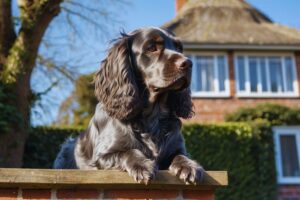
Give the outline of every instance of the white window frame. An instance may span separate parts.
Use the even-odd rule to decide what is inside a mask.
[[[295,59],[295,55],[292,53],[276,53],[245,52],[241,53],[237,52],[239,53],[235,53],[234,57],[235,83],[236,81],[235,87],[236,85],[236,96],[238,97],[269,98],[295,98],[299,97],[298,79],[297,74]],[[261,82],[258,86],[258,92],[251,92],[250,82],[249,77],[250,79],[249,70],[249,64],[248,60],[250,56],[265,57],[271,57],[273,56],[280,57],[282,65],[283,73],[284,75],[286,71],[285,69],[284,71],[285,66],[284,57],[291,57],[292,61],[293,79],[294,79],[293,84],[294,91],[292,92],[275,92],[267,91],[269,92],[264,92],[260,89],[262,89]],[[245,91],[240,91],[239,88],[238,57],[240,56],[244,56],[246,64],[245,67],[246,72],[244,73],[246,74],[245,79]],[[270,90],[270,74],[268,64],[268,62],[266,62],[267,66],[267,82],[268,86],[267,86]],[[283,84],[285,88],[286,86],[286,78],[287,77],[283,76]],[[261,76],[260,74],[260,70],[258,70],[258,80],[259,80]]]
[[[208,98],[223,98],[230,97],[230,86],[229,75],[228,58],[227,53],[223,52],[207,52],[203,53],[187,52],[186,55],[190,56],[191,59],[193,63],[193,67],[196,67],[196,57],[199,56],[212,56],[214,61],[214,87],[215,87],[217,91],[206,92],[202,91],[192,91],[192,97],[201,98],[201,97]],[[224,56],[225,68],[225,81],[224,85],[225,87],[225,91],[219,91],[219,81],[217,75],[218,77],[217,58],[219,56]]]
[[[284,177],[282,173],[282,162],[280,140],[280,136],[285,135],[295,135],[298,155],[299,165],[300,167],[300,126],[275,126],[271,129],[273,129],[273,135],[275,151],[275,157],[277,173],[277,182],[280,184],[299,184],[300,182],[300,176],[298,177]]]

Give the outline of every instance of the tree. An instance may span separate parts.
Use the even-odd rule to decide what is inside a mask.
[[[43,65],[54,68],[70,77],[70,74],[66,73],[64,65],[58,65],[52,60],[44,57],[39,53],[39,49],[46,31],[54,18],[60,14],[64,13],[67,21],[74,33],[78,33],[78,27],[81,27],[76,22],[75,17],[95,26],[101,31],[105,30],[100,22],[100,17],[108,19],[109,14],[104,10],[98,8],[104,8],[105,3],[100,0],[89,1],[63,0],[18,0],[16,4],[19,12],[13,17],[14,0],[1,0],[0,3],[0,106],[1,110],[0,125],[4,125],[0,129],[0,166],[9,167],[21,167],[25,143],[28,135],[28,130],[30,127],[30,111],[33,104],[39,95],[33,92],[30,83],[33,71],[37,65],[37,61]],[[92,5],[87,5],[87,2],[92,3]],[[78,8],[84,10],[79,12]],[[99,16],[94,16],[96,12]]]
[[[71,95],[64,100],[60,107],[58,120],[57,124],[62,125],[78,126],[87,127],[88,124],[94,113],[95,108],[98,101],[97,100],[94,94],[94,86],[93,82],[94,72],[93,74],[81,75],[75,82],[75,88]]]

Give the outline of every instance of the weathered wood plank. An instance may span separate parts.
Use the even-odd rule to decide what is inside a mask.
[[[179,187],[183,189],[210,189],[218,187],[228,186],[227,171],[206,171],[203,182],[198,185],[186,185],[176,177],[172,175],[167,171],[159,171],[154,181],[147,185],[137,183],[125,172],[114,170],[64,170],[42,169],[22,169],[0,168],[0,187],[5,188],[19,187],[28,188],[124,188],[128,189],[132,188],[137,189],[137,188],[144,189],[173,189]]]

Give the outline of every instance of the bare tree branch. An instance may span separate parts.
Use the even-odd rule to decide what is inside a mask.
[[[73,1],[66,1],[68,2],[65,2],[69,4],[85,10],[91,12],[93,12],[99,14],[103,16],[109,16],[109,13],[108,12],[104,10],[100,10],[92,7],[89,7],[81,3]]]
[[[41,92],[37,92],[36,94],[39,98],[44,95],[48,94],[52,89],[58,85],[59,81],[58,80],[53,82],[52,82],[50,86],[45,89],[45,90]]]
[[[82,40],[81,35],[78,29],[74,23],[73,22],[71,18],[69,13],[67,13],[66,16],[67,21],[70,26],[75,33],[76,35],[77,33],[77,36],[81,38]]]
[[[107,34],[107,32],[105,28],[103,28],[103,24],[100,24],[98,21],[94,20],[91,18],[83,14],[83,13],[72,10],[66,7],[61,6],[63,7],[60,8],[69,14],[80,18],[88,23],[89,23],[100,29],[102,30],[100,31],[106,32],[103,34]]]
[[[37,58],[37,64],[46,67],[48,70],[49,73],[49,70],[54,70],[58,72],[66,78],[72,82],[74,82],[76,78],[75,72],[69,69],[68,70],[67,64],[63,64],[59,65],[54,59],[50,58],[44,58],[43,56],[39,55]]]

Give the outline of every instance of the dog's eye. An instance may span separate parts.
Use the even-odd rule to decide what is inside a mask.
[[[183,48],[182,45],[177,43],[176,45],[175,43],[175,47],[178,52],[183,52]]]
[[[147,47],[147,51],[150,52],[154,52],[158,50],[157,47],[158,46],[154,43],[150,43]]]

